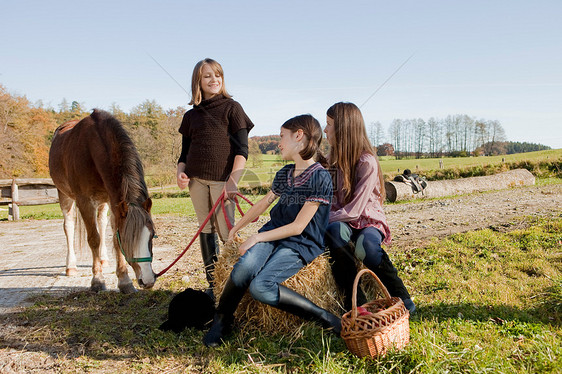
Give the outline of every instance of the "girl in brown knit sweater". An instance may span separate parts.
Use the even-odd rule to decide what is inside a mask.
[[[181,190],[189,187],[190,194],[199,223],[203,223],[215,201],[224,192],[225,208],[229,222],[234,225],[234,207],[230,199],[237,193],[237,184],[245,165],[248,155],[248,133],[254,126],[238,102],[234,101],[225,89],[223,67],[214,60],[207,58],[197,63],[192,74],[192,98],[190,104],[194,107],[185,113],[179,131],[182,135],[182,151],[177,166],[177,183]],[[217,211],[205,226],[200,235],[201,251],[209,286],[207,291],[212,297],[212,273],[218,252],[217,230],[222,242],[228,238],[228,228],[223,212]]]

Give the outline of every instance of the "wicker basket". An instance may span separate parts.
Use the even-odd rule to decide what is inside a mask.
[[[352,301],[352,310],[344,314],[341,319],[342,327],[341,335],[350,351],[359,357],[368,357],[373,358],[385,355],[389,349],[402,349],[409,341],[410,334],[409,329],[409,313],[401,299],[397,297],[391,297],[386,288],[375,274],[368,269],[363,269],[356,276],[353,288]],[[357,289],[360,277],[366,273],[370,273],[384,294],[385,298],[373,300],[361,306],[368,312],[362,315],[358,313],[357,302]]]

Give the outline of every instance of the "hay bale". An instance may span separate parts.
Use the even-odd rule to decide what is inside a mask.
[[[281,284],[306,297],[317,305],[339,316],[343,313],[341,296],[338,292],[330,267],[327,255],[322,255]],[[269,333],[289,333],[298,328],[304,321],[298,317],[257,301],[247,292],[239,305],[235,314],[235,320],[243,330],[250,330],[257,329],[262,332]],[[239,257],[238,251],[239,243],[235,242],[228,242],[221,248],[221,252],[215,264],[214,277],[215,282],[214,291],[218,302],[225,284],[233,268]]]

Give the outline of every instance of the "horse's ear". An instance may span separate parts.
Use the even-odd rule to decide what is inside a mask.
[[[121,201],[118,206],[118,210],[122,219],[126,218],[128,211],[128,205],[125,201]]]
[[[152,201],[151,198],[148,198],[148,199],[144,201],[142,205],[145,210],[149,213],[150,213],[152,205]]]

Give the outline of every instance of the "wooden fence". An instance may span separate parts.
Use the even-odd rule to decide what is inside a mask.
[[[53,183],[52,179],[48,178],[18,178],[14,179],[0,179],[0,205],[8,205],[9,209],[9,219],[16,220],[20,219],[19,206],[40,205],[54,203],[58,203],[58,193],[56,188]]]

